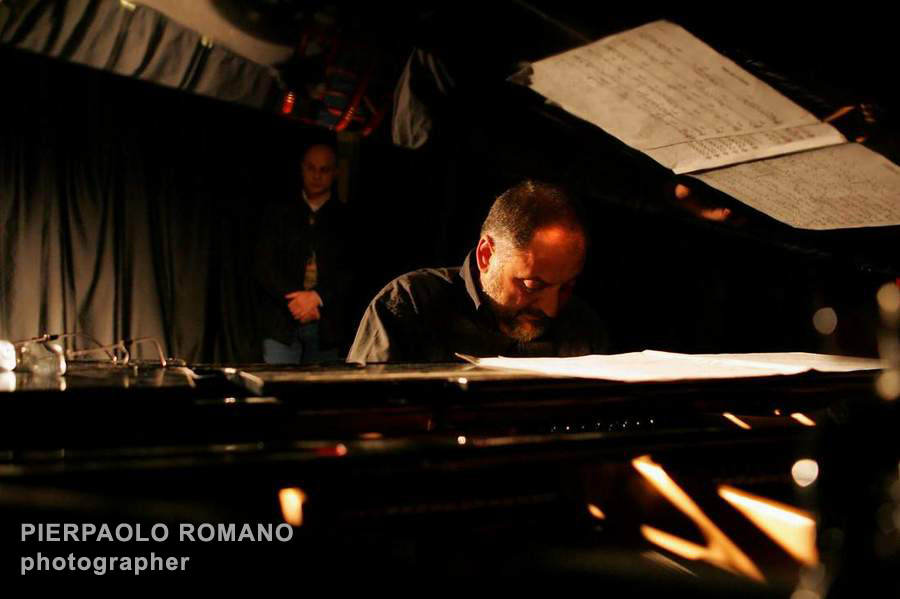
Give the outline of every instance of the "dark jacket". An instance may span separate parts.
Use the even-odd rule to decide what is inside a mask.
[[[584,302],[574,297],[565,305],[546,332],[541,337],[526,343],[516,341],[500,332],[492,311],[482,292],[473,252],[469,253],[462,267],[418,270],[396,278],[377,294],[366,310],[347,358],[347,362],[428,362],[457,361],[456,352],[479,357],[504,355],[511,357],[534,356],[556,356],[563,357],[603,353],[607,351],[605,328],[598,317]]]
[[[316,251],[317,285],[313,289],[321,298],[319,329],[321,349],[339,347],[345,338],[345,311],[347,295],[352,282],[353,244],[356,237],[355,225],[349,207],[332,197],[315,214],[314,224],[310,224],[310,207],[301,200],[286,204],[274,204],[266,207],[259,232],[255,261],[255,277],[259,284],[258,326],[263,336],[289,344],[299,323],[291,316],[285,294],[303,289],[306,264],[311,252]]]

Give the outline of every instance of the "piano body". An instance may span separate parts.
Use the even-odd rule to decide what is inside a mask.
[[[456,364],[307,367],[295,369],[196,367],[194,380],[176,368],[148,370],[77,365],[64,378],[64,390],[18,373],[15,392],[3,396],[0,484],[4,527],[17,536],[20,523],[70,523],[167,525],[172,534],[165,543],[139,544],[140,552],[191,557],[188,574],[231,576],[262,575],[298,581],[324,574],[414,580],[420,577],[573,575],[595,578],[606,589],[647,593],[679,589],[702,596],[732,592],[754,596],[789,596],[799,588],[817,592],[854,589],[862,577],[893,588],[897,530],[884,529],[885,506],[897,501],[896,405],[875,397],[872,373],[823,373],[730,380],[630,384],[542,376]],[[175,542],[179,526],[286,524],[294,531],[290,542]],[[135,554],[135,543],[49,543],[33,540],[4,546],[21,554]]]

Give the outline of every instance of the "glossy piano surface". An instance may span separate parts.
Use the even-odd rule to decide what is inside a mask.
[[[124,368],[75,364],[63,379],[49,380],[14,374],[16,389],[0,395],[0,497],[7,529],[23,521],[163,522],[226,523],[302,521],[288,544],[213,543],[202,546],[169,543],[168,550],[194,556],[196,572],[261,569],[275,576],[352,570],[380,576],[415,576],[576,574],[592,576],[615,589],[652,593],[676,589],[713,597],[725,591],[754,596],[789,596],[799,588],[822,592],[852,566],[839,559],[847,545],[873,543],[885,531],[870,523],[849,524],[848,514],[892,501],[890,492],[858,493],[845,485],[890,485],[897,468],[896,437],[884,433],[896,422],[896,408],[873,396],[874,373],[822,374],[716,381],[630,384],[559,378],[480,369],[464,364],[368,366],[336,365],[287,369],[263,367]],[[895,557],[867,560],[866,571]],[[25,544],[30,550],[47,550],[47,544]],[[300,498],[301,512],[285,498]],[[842,461],[853,452],[855,464]]]

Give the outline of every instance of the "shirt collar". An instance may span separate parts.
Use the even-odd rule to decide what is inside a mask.
[[[325,201],[316,208],[314,208],[310,203],[305,189],[301,189],[302,198],[307,206],[311,212],[316,213],[321,210],[324,206],[328,204],[331,198],[331,194],[329,191],[329,194]]]
[[[476,262],[475,254],[475,250],[471,250],[467,255],[460,269],[459,274],[463,281],[467,293],[475,306],[476,311],[481,309],[484,302],[481,289],[479,273]]]

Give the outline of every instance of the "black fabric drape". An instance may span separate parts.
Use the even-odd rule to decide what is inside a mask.
[[[22,49],[196,93],[257,108],[272,108],[277,102],[280,86],[276,72],[270,67],[253,62],[204,38],[198,33],[139,3],[123,3],[116,0],[17,0],[0,9],[0,42]]]
[[[258,359],[250,264],[260,204],[279,197],[278,179],[297,173],[283,158],[297,139],[297,130],[276,117],[0,47],[0,67],[6,86],[0,98],[0,259],[0,338],[16,340],[46,332],[83,331],[104,342],[149,335],[158,338],[169,354],[195,361],[248,361]]]

